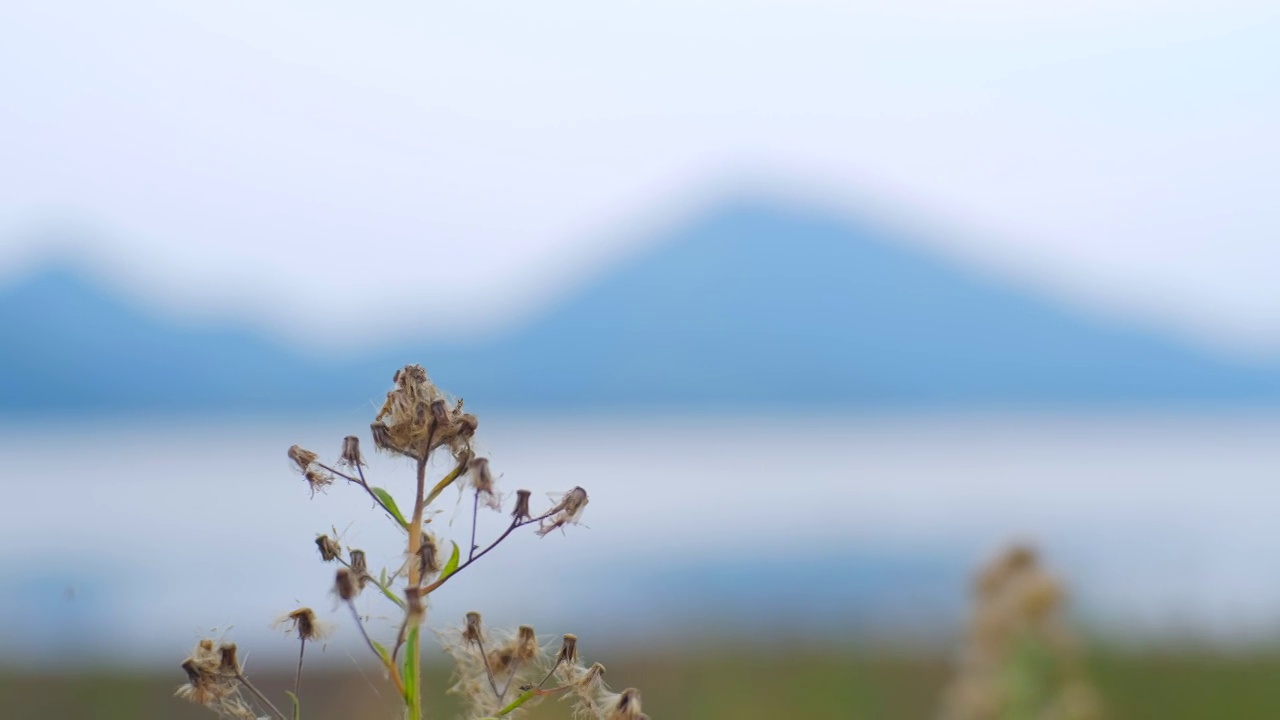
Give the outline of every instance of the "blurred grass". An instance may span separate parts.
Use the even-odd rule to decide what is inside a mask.
[[[655,656],[610,662],[608,677],[614,687],[636,686],[643,690],[646,713],[658,719],[744,720],[790,718],[843,718],[904,720],[931,719],[949,668],[943,659],[891,654],[871,655],[804,653],[776,655],[755,648],[697,656]],[[1185,652],[1157,654],[1100,653],[1091,660],[1092,674],[1107,703],[1108,716],[1114,720],[1174,720],[1280,718],[1280,653],[1222,655]],[[71,676],[0,674],[0,717],[8,719],[83,718],[110,720],[213,718],[213,714],[173,698],[172,691],[183,679],[175,662],[174,672],[165,676],[98,673]],[[373,669],[365,677],[358,671],[308,673],[302,689],[307,720],[389,719],[397,717],[395,706]],[[430,718],[458,718],[457,705],[439,703],[439,693],[428,690]],[[277,698],[290,682],[289,674],[257,674],[256,680]],[[547,702],[530,716],[542,720],[569,717],[566,706]],[[444,668],[433,668],[428,675],[429,688],[441,688],[445,681]]]

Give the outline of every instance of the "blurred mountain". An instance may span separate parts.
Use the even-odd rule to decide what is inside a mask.
[[[460,390],[476,407],[651,408],[673,407],[844,407],[1188,403],[1213,404],[1274,403],[1280,396],[1280,368],[1241,365],[1159,333],[1084,313],[925,253],[887,227],[760,202],[742,201],[719,206],[659,238],[646,253],[585,284],[539,318],[507,334],[463,344],[408,338],[354,360],[320,358],[231,326],[198,328],[163,321],[68,268],[52,267],[0,291],[0,408],[7,410],[247,410],[366,406],[383,393],[395,366],[421,361],[445,388]]]

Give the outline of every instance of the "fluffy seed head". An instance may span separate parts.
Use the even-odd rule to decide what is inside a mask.
[[[540,648],[537,642],[535,630],[532,626],[523,625],[518,628],[515,644],[515,652],[517,659],[523,662],[527,662],[533,659],[539,654]]]
[[[317,491],[322,491],[328,486],[332,484],[334,479],[329,473],[313,468],[308,468],[303,474],[310,488],[312,497]]]
[[[493,510],[501,510],[501,499],[495,488],[495,482],[491,472],[488,458],[478,457],[470,460],[468,467],[468,473],[470,484],[477,494],[478,499]]]
[[[637,720],[641,715],[641,702],[639,689],[629,688],[621,692],[618,697],[612,704],[607,720]]]
[[[360,591],[359,583],[354,573],[346,567],[338,568],[335,576],[334,591],[342,601],[349,601],[357,597]]]
[[[420,365],[412,365],[398,370],[393,380],[395,387],[390,391],[371,428],[376,446],[380,449],[424,460],[437,447],[448,446],[456,457],[465,457],[470,451],[470,439],[477,425],[474,416],[462,412],[461,400],[451,407],[445,396],[429,379],[425,370]]]
[[[550,515],[542,524],[537,532],[538,536],[544,536],[553,530],[563,527],[567,524],[578,523],[582,513],[589,501],[588,495],[584,488],[578,486],[564,494],[553,508],[549,511]]]
[[[312,609],[308,607],[301,607],[287,614],[279,623],[289,625],[287,632],[296,633],[299,639],[304,641],[320,639],[328,635],[328,631],[326,625],[319,621]]]

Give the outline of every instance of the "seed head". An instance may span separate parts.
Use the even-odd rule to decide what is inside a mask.
[[[327,535],[322,534],[316,538],[316,544],[324,562],[329,562],[337,559],[341,553],[341,548],[339,543]]]
[[[544,521],[537,532],[538,536],[544,536],[553,530],[563,527],[567,524],[576,524],[589,501],[587,492],[581,487],[576,487],[563,495],[557,503],[549,512],[550,517]]]
[[[577,636],[573,634],[564,634],[563,641],[555,662],[571,666],[577,665],[579,662],[577,646]]]
[[[330,632],[328,624],[319,620],[312,609],[308,607],[303,607],[290,612],[278,621],[276,625],[288,625],[286,633],[296,633],[299,639],[305,641],[325,638]]]
[[[514,509],[512,515],[516,522],[523,522],[532,518],[530,506],[531,491],[523,489],[517,491],[517,495]]]
[[[349,601],[355,598],[360,592],[360,586],[353,572],[346,567],[342,567],[337,570],[335,577],[334,591],[342,601]]]
[[[304,472],[319,458],[316,454],[297,445],[293,445],[288,450],[288,456],[296,465],[299,472]]]
[[[219,710],[237,694],[238,688],[234,676],[221,670],[225,655],[216,650],[214,642],[208,639],[202,639],[181,666],[188,677],[188,682],[178,688],[175,695],[195,703],[209,706]],[[230,661],[235,661],[233,644]]]
[[[430,533],[423,532],[422,538],[418,553],[418,557],[420,576],[424,577],[439,572],[442,566],[436,538]]]
[[[233,643],[224,643],[219,648],[220,659],[219,668],[219,672],[228,675],[234,676],[240,674],[240,667],[237,656],[237,646]]]
[[[479,645],[483,643],[483,637],[482,618],[480,613],[475,611],[466,613],[466,623],[463,630],[463,638],[465,642]]]
[[[349,557],[350,569],[356,583],[358,591],[362,591],[369,578],[367,562],[364,551],[356,549],[349,550]]]
[[[580,693],[587,692],[594,694],[604,687],[603,680],[606,670],[602,664],[597,662],[592,665],[575,683]]]
[[[344,437],[339,464],[353,468],[357,468],[365,465],[360,451],[359,438],[354,435]]]
[[[392,442],[389,430],[386,424],[382,422],[373,422],[370,427],[373,440],[376,448],[384,450],[394,450],[396,449]]]
[[[537,642],[535,631],[533,626],[523,625],[518,628],[514,644],[514,655],[519,662],[528,662],[532,660],[539,654],[541,649]]]
[[[375,445],[382,449],[423,460],[436,448],[447,445],[458,459],[470,454],[470,439],[477,426],[476,417],[462,412],[462,402],[458,401],[452,408],[445,396],[430,380],[422,367],[415,365],[404,368],[394,376],[395,387],[389,392],[372,428]]]
[[[639,689],[629,688],[621,692],[616,699],[612,702],[608,720],[638,720],[641,716],[641,702]]]
[[[444,429],[449,423],[449,412],[447,403],[442,399],[437,399],[432,401],[429,408],[431,419],[437,431]]]
[[[304,471],[304,476],[310,487],[312,498],[317,491],[322,491],[328,486],[332,484],[334,479],[332,475],[315,468],[310,468]]]
[[[468,467],[468,475],[472,486],[477,494],[478,499],[482,501],[485,505],[495,510],[501,510],[500,495],[496,492],[494,479],[491,473],[488,458],[478,457],[470,460]]]

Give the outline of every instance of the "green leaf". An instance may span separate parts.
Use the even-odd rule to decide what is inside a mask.
[[[457,571],[460,561],[460,549],[456,542],[451,541],[453,546],[450,558],[440,573],[439,578],[434,582],[439,583],[443,581],[452,574]]]
[[[496,716],[504,716],[514,711],[537,694],[538,688],[531,688],[520,695],[509,704],[498,712]]]
[[[406,607],[405,601],[393,593],[387,585],[387,577],[386,570],[382,569],[379,580],[375,583],[380,591],[390,600],[402,609]]]
[[[389,492],[380,487],[370,487],[371,492],[379,499],[386,509],[401,526],[405,529],[409,528],[409,523],[399,509],[397,504]]]
[[[300,700],[292,691],[285,691],[293,703],[292,720],[301,720],[301,715]]]
[[[374,640],[370,640],[370,642],[381,657],[386,665],[390,665],[390,657],[385,647],[380,643]]]
[[[402,677],[406,704],[411,707],[415,707],[418,688],[418,646],[419,628],[415,626],[409,630],[406,646],[406,651],[403,661],[403,668]]]
[[[437,483],[428,494],[424,502],[424,506],[430,505],[443,491],[453,483],[465,472],[467,465],[465,462],[460,462],[455,468]]]

